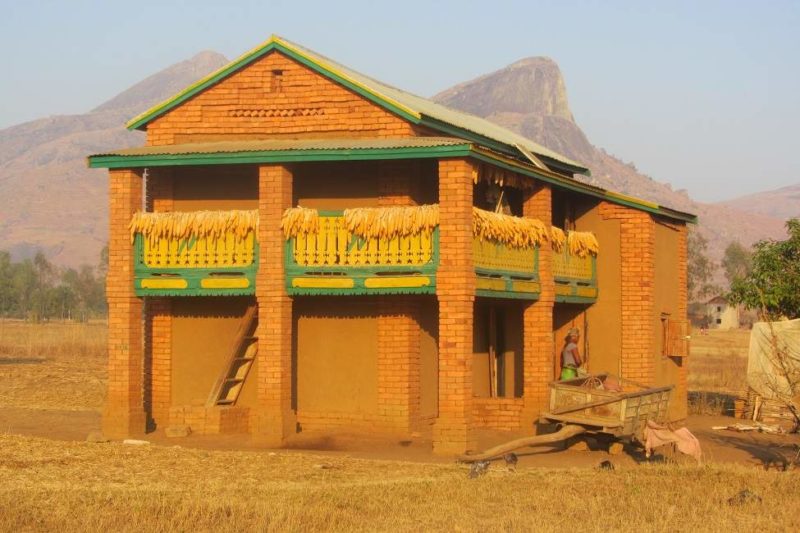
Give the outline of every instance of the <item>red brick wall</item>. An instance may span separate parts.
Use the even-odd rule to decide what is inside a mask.
[[[259,225],[260,261],[256,281],[256,295],[258,307],[258,359],[256,367],[258,405],[251,415],[253,439],[268,446],[281,446],[286,437],[294,432],[295,418],[291,404],[292,365],[292,303],[284,288],[283,248],[284,238],[279,222],[284,210],[292,205],[292,174],[288,167],[280,165],[265,165],[259,168]]]
[[[472,432],[472,413],[473,309],[475,287],[475,280],[472,253],[472,224],[473,182],[477,169],[471,161],[465,159],[439,160],[440,250],[440,263],[437,275],[437,295],[439,303],[439,415],[434,427],[434,452],[442,454],[462,453],[476,446]]]
[[[380,298],[378,322],[378,411],[383,423],[406,433],[411,431],[418,423],[420,404],[420,342],[419,327],[416,319],[418,312],[419,300],[410,296],[393,295]],[[379,176],[379,194],[378,205],[383,206],[393,206],[414,205],[418,193],[419,177],[416,166],[403,161],[385,161],[380,164]]]
[[[648,385],[655,382],[655,346],[653,337],[655,264],[655,222],[648,213],[618,205],[604,202],[600,206],[601,215],[606,218],[621,220],[621,306],[622,350],[621,371],[622,377]]]
[[[537,418],[539,413],[546,407],[548,400],[548,383],[553,379],[554,355],[553,320],[553,309],[555,294],[553,272],[552,248],[548,245],[542,245],[539,251],[539,271],[541,290],[539,299],[531,304],[524,310],[523,319],[524,332],[523,337],[524,403],[523,424],[527,427]],[[523,216],[540,220],[549,226],[552,215],[552,192],[550,186],[543,184],[526,196],[523,205]]]
[[[150,392],[150,406],[151,416],[158,427],[162,428],[168,426],[169,412],[171,405],[172,331],[172,307],[170,298],[150,298],[147,307],[147,320],[150,368],[149,376]]]
[[[481,398],[477,397],[473,399],[473,423],[477,427],[501,430],[506,431],[511,431],[519,429],[521,425],[521,421],[524,404],[524,399],[520,398]]]
[[[141,210],[143,189],[141,174],[135,170],[110,170],[109,177],[110,209],[109,240],[109,268],[106,291],[109,310],[108,355],[108,385],[103,417],[103,431],[109,438],[120,438],[143,432],[145,428],[145,416],[143,400],[143,355],[142,300],[134,296],[133,277],[133,258],[131,241],[128,226],[135,211]]]
[[[147,127],[149,145],[158,145],[207,140],[220,137],[263,138],[285,135],[327,137],[403,137],[416,135],[414,129],[410,124],[367,100],[277,52],[273,52],[256,61],[151,122]],[[274,84],[272,73],[277,70],[282,71],[279,90]]]
[[[679,263],[678,287],[679,295],[679,307],[678,320],[688,320],[688,252],[687,245],[688,229],[685,223],[678,226],[679,233],[678,246],[678,255],[677,259]],[[686,411],[688,398],[688,365],[686,359],[678,360],[679,368],[679,375],[678,382],[676,386],[676,393],[678,400],[683,407],[683,415],[686,416]]]

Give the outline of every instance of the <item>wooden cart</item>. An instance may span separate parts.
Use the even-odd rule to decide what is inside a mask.
[[[607,374],[598,374],[562,381],[557,381],[550,384],[550,397],[549,412],[543,413],[539,419],[545,422],[555,422],[583,426],[587,431],[606,433],[619,438],[640,437],[648,419],[662,424],[666,419],[672,386],[650,388],[632,381]]]
[[[561,442],[580,434],[605,434],[621,439],[641,438],[648,419],[662,424],[666,419],[672,386],[650,388],[632,381],[605,373],[550,383],[550,409],[539,417],[541,422],[562,424],[561,428],[554,433],[522,438],[494,447],[480,454],[460,456],[461,461],[472,462],[492,459],[519,448]]]

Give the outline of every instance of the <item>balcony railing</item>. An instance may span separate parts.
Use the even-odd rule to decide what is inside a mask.
[[[317,232],[299,233],[287,240],[285,255],[286,261],[286,286],[289,294],[356,294],[435,293],[435,275],[438,264],[438,228],[403,236],[362,238],[350,233],[346,227],[342,212],[320,212],[319,217],[319,228]]]
[[[255,221],[257,216],[254,212],[223,211],[219,212],[176,213],[138,213],[131,224],[134,242],[135,276],[135,291],[138,296],[174,296],[237,295],[254,294],[258,255]]]
[[[478,296],[498,297],[533,298],[537,296],[540,291],[540,285],[538,281],[538,247],[517,248],[499,242],[488,240],[475,236],[473,240],[473,260],[477,277],[476,283]]]
[[[553,268],[555,283],[556,300],[564,302],[588,303],[595,300],[598,296],[597,275],[596,271],[597,257],[591,254],[585,254],[582,258],[579,254],[572,253],[566,245],[561,251],[553,251]]]

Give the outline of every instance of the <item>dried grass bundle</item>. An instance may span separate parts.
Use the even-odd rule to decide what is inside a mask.
[[[301,234],[318,233],[320,228],[319,215],[317,209],[304,208],[300,206],[287,209],[283,214],[281,221],[281,227],[287,240],[292,237],[295,237]]]
[[[566,241],[566,235],[564,231],[560,228],[553,226],[550,231],[552,249],[557,252],[562,252],[564,248]]]
[[[583,232],[571,231],[568,233],[567,240],[570,254],[583,258],[587,257],[588,255],[597,256],[599,249],[599,244],[597,239],[593,233],[589,232]]]
[[[154,213],[148,212],[136,212],[129,226],[132,240],[137,232],[152,240],[157,239],[183,239],[213,237],[220,237],[230,232],[243,239],[249,233],[258,229],[258,210],[228,210],[223,211],[163,212]]]
[[[344,214],[344,220],[345,226],[350,233],[364,239],[377,238],[392,238],[400,236],[408,236],[424,232],[430,234],[439,224],[439,205],[423,205],[421,206],[409,206],[345,209]]]
[[[541,221],[529,218],[517,217],[491,212],[473,207],[473,234],[484,240],[491,240],[506,244],[516,248],[527,248],[536,246],[548,240],[548,229]]]

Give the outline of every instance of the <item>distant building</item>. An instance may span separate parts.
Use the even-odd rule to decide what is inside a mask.
[[[716,296],[708,301],[706,305],[708,320],[709,318],[709,329],[716,329],[725,330],[739,328],[739,311],[737,306],[729,304],[726,298],[722,296]]]

